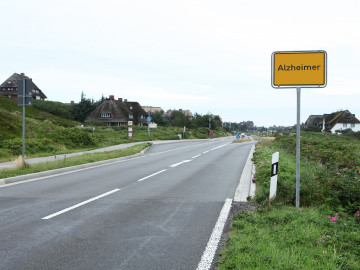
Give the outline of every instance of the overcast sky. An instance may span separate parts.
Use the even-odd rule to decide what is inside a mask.
[[[0,32],[0,84],[15,72],[28,75],[47,96],[48,100],[66,102],[79,102],[82,90],[87,98],[100,99],[102,95],[120,97],[146,105],[161,107],[165,110],[182,108],[203,114],[210,112],[221,116],[224,121],[238,122],[251,119],[257,126],[290,125],[296,124],[296,89],[272,89],[271,84],[271,54],[275,51],[310,50],[326,50],[328,55],[328,86],[321,89],[301,89],[301,121],[305,122],[309,115],[329,113],[346,108],[360,118],[360,0],[326,1],[260,0],[256,1],[228,0],[217,1],[207,0],[104,0],[100,1],[70,0],[30,0],[0,0],[1,17]]]

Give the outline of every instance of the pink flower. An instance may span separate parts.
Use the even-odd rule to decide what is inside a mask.
[[[347,170],[349,168],[345,168],[342,170]]]
[[[354,179],[358,179],[358,177],[354,177]]]
[[[342,174],[340,172],[336,172],[337,176],[338,175]],[[359,171],[359,173],[360,173],[360,172]]]
[[[318,154],[317,152],[316,156],[320,155]]]
[[[339,214],[336,214],[334,217],[328,216],[328,219],[329,217],[331,222],[336,222],[337,220],[337,218]]]
[[[316,183],[319,184],[320,184],[320,182]]]
[[[252,178],[253,183],[256,179],[257,178]]]
[[[360,215],[359,210],[355,213],[358,217]]]

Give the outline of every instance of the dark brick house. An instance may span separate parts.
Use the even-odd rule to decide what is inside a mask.
[[[15,73],[12,75],[0,85],[0,94],[8,97],[14,100],[17,100],[17,82],[19,79],[28,78],[24,73],[18,74],[19,73]],[[39,99],[43,100],[47,98],[46,96],[33,81],[32,84],[32,98],[35,99]]]

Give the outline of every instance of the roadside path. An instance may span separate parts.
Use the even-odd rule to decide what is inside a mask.
[[[26,159],[26,163],[31,164],[29,165],[34,164],[54,161],[59,160],[61,160],[65,158],[76,156],[93,153],[111,151],[123,149],[139,144],[146,143],[158,144],[171,143],[177,142],[179,143],[183,142],[196,141],[207,141],[212,140],[210,139],[195,139],[193,140],[172,140],[150,141],[146,141],[130,143],[120,144],[102,148],[86,151],[56,155],[49,156],[45,157],[33,158]],[[10,162],[6,162],[0,163],[0,170],[3,169],[11,168],[13,167],[13,163],[11,160]],[[216,138],[218,139],[211,139],[213,140],[220,140],[224,138]]]

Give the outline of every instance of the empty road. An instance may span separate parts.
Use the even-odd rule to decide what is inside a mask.
[[[200,261],[221,211],[227,199],[232,199],[244,166],[253,143],[232,143],[233,138],[219,140],[173,143],[154,145],[142,156],[79,170],[51,176],[24,183],[18,183],[0,186],[0,269],[6,269],[145,269],[197,269]]]

